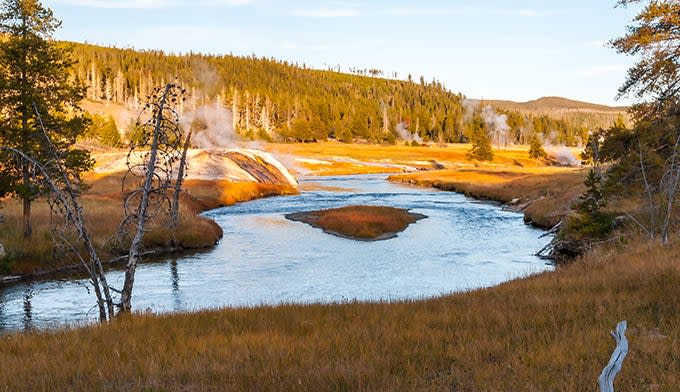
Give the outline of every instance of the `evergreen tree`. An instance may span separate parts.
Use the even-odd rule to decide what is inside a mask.
[[[0,34],[4,40],[0,46],[0,144],[20,150],[40,162],[46,161],[49,155],[43,127],[58,151],[69,155],[65,161],[75,177],[79,181],[79,172],[91,166],[91,161],[87,152],[68,149],[83,131],[86,122],[82,116],[68,113],[79,113],[78,105],[83,95],[83,89],[72,82],[69,73],[73,63],[70,50],[51,41],[52,34],[61,25],[50,9],[44,8],[38,0],[4,0],[0,5]],[[25,237],[31,236],[31,201],[45,191],[32,181],[31,167],[26,162],[17,162],[6,157],[1,157],[0,184],[4,184],[0,191],[0,196],[13,195],[23,199],[23,232]]]
[[[536,134],[534,134],[531,139],[530,143],[529,156],[534,159],[543,159],[547,158],[547,154],[542,145],[542,144]]]
[[[470,150],[468,153],[468,158],[483,161],[492,161],[494,157],[490,138],[483,120],[476,115],[472,122],[470,134],[470,140],[472,145]]]
[[[597,169],[591,169],[584,183],[586,187],[586,191],[579,196],[579,201],[574,205],[574,209],[580,213],[592,216],[598,215],[607,204],[604,194],[601,188],[602,178]]]
[[[606,198],[602,188],[602,179],[601,175],[597,169],[591,169],[584,183],[586,186],[586,191],[579,196],[579,200],[572,207],[578,213],[569,217],[565,229],[561,232],[561,236],[570,238],[591,240],[595,238],[601,238],[606,236],[613,228],[614,221],[612,215],[603,211],[607,204]]]

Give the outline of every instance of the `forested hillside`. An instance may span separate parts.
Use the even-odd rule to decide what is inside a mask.
[[[421,78],[418,82],[397,80],[310,69],[268,58],[205,55],[199,54],[167,55],[160,51],[137,51],[129,49],[108,48],[85,44],[63,43],[74,46],[76,76],[87,86],[87,100],[121,104],[137,110],[153,87],[175,79],[188,89],[188,98],[182,110],[192,110],[209,103],[230,110],[233,129],[246,137],[283,141],[308,141],[332,138],[342,141],[394,142],[399,141],[467,142],[477,133],[486,132],[496,144],[527,143],[536,132],[545,143],[577,145],[586,140],[589,130],[586,124],[511,110],[496,111],[467,100],[460,94],[449,91],[436,81],[428,82]],[[126,131],[130,124],[117,124],[119,129]]]

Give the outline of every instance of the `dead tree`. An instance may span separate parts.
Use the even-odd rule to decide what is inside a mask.
[[[186,175],[186,164],[187,154],[190,147],[191,137],[194,130],[190,129],[186,137],[177,171],[177,175],[174,187],[173,197],[171,205],[170,220],[170,227],[173,232],[173,242],[175,242],[174,234],[178,225],[179,217],[179,207],[181,188],[184,179]]]
[[[182,158],[182,136],[179,126],[179,117],[173,107],[183,99],[184,91],[178,84],[171,83],[161,88],[157,88],[150,97],[150,102],[145,106],[140,118],[146,116],[147,120],[139,125],[140,139],[132,143],[127,158],[128,171],[123,180],[124,193],[132,182],[136,182],[133,190],[128,192],[124,200],[125,215],[122,222],[120,233],[127,236],[131,230],[133,234],[130,244],[123,288],[121,292],[119,308],[120,312],[128,314],[131,310],[131,300],[136,268],[140,260],[144,235],[151,221],[155,218],[169,213],[172,208],[172,202],[169,197],[172,181],[173,165]]]
[[[0,150],[8,153],[23,162],[36,182],[49,189],[48,200],[51,210],[64,217],[64,225],[74,229],[83,245],[87,254],[87,258],[81,255],[76,245],[69,242],[65,235],[61,238],[79,259],[82,265],[87,272],[96,296],[100,322],[104,322],[111,319],[114,313],[113,302],[103,268],[102,263],[93,245],[92,237],[85,224],[78,189],[65,169],[56,150],[45,133],[47,140],[47,145],[51,150],[52,159],[43,164],[20,150],[0,145]]]

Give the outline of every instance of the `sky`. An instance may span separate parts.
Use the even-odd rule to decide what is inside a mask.
[[[424,0],[361,1],[307,0],[278,1],[270,0],[42,0],[64,23],[55,35],[58,39],[140,49],[159,49],[174,53],[194,52],[272,57],[322,69],[339,66],[346,72],[350,67],[382,69],[387,75],[396,72],[404,80],[410,73],[416,81],[422,76],[429,81],[436,79],[449,89],[471,98],[498,99],[525,101],[545,96],[558,96],[610,105],[626,105],[634,101],[624,98],[615,101],[616,94],[635,58],[619,54],[607,45],[608,41],[624,34],[638,9],[615,7],[615,0],[456,0],[446,1]]]

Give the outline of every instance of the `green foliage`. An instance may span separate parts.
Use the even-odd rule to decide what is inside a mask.
[[[121,137],[115,122],[112,116],[105,117],[95,114],[85,116],[89,119],[89,124],[84,132],[83,137],[97,140],[101,145],[112,147],[117,147],[121,145]]]
[[[143,127],[142,127],[135,121],[131,120],[127,127],[125,134],[127,141],[132,145],[139,145],[144,144],[145,140],[147,136],[144,131]]]
[[[611,215],[602,213],[594,216],[584,215],[579,214],[575,215],[570,215],[566,220],[565,226],[561,230],[560,234],[562,238],[585,240],[599,239],[604,238],[611,232],[615,221]]]
[[[84,131],[87,121],[78,114],[78,104],[82,98],[83,89],[72,81],[71,68],[74,62],[71,56],[72,50],[70,46],[58,45],[51,40],[53,32],[60,26],[60,22],[54,18],[51,10],[45,8],[36,0],[4,0],[0,5],[0,35],[5,36],[0,50],[0,145],[15,148],[39,161],[45,162],[50,156],[43,129],[61,154],[77,154],[77,158],[66,157],[67,170],[76,174],[87,168],[81,152],[70,151],[70,147]],[[33,181],[28,164],[3,156],[0,165],[0,183],[4,188],[0,190],[0,194],[16,195],[24,200],[25,212],[29,219],[24,222],[24,235],[30,235],[30,201],[47,190]]]
[[[486,128],[486,124],[482,118],[476,115],[469,126],[470,141],[472,145],[470,150],[468,153],[468,159],[474,159],[482,161],[492,161],[494,156],[493,153],[491,141]]]
[[[547,154],[543,147],[543,146],[537,135],[533,135],[530,142],[529,156],[534,159],[543,159],[547,158]]]
[[[652,120],[664,115],[669,111],[677,113],[680,100],[680,50],[680,17],[680,3],[676,0],[664,0],[660,1],[649,1],[635,18],[635,24],[628,26],[626,35],[611,42],[620,53],[637,56],[639,60],[628,72],[627,79],[619,90],[619,96],[632,95],[641,99],[652,99],[647,103],[643,103],[635,106],[635,114],[638,119]],[[641,2],[641,0],[619,0],[620,4],[624,5]]]
[[[606,237],[610,233],[613,228],[614,221],[612,215],[603,211],[607,204],[606,198],[602,188],[602,178],[597,169],[591,169],[584,183],[586,186],[586,190],[583,194],[579,196],[579,200],[573,205],[573,209],[578,213],[568,217],[565,227],[561,232],[561,236],[573,239],[594,239]]]
[[[401,136],[394,133],[398,123],[410,123],[410,130],[417,133],[423,140],[453,143],[468,142],[471,136],[466,131],[468,122],[463,96],[447,90],[438,82],[394,80],[303,68],[292,63],[266,58],[190,54],[181,56],[167,55],[160,51],[139,51],[75,44],[75,56],[78,60],[74,74],[87,83],[87,99],[137,105],[148,94],[151,87],[176,77],[195,95],[192,101],[199,105],[218,101],[233,112],[235,130],[243,135],[269,135],[273,130],[285,141],[310,141],[331,138],[348,142],[358,139],[391,143]],[[510,143],[526,143],[533,131],[556,134],[553,142],[575,145],[583,130],[580,122],[569,122],[545,116],[522,114],[516,111],[507,111],[508,122],[512,129]],[[306,117],[310,129],[300,124],[292,126],[299,117]]]
[[[602,178],[598,171],[595,169],[591,169],[588,174],[584,183],[586,187],[586,190],[583,194],[579,196],[579,201],[573,206],[576,211],[582,214],[589,215],[594,215],[600,213],[603,208],[607,206],[607,201],[601,188]]]

